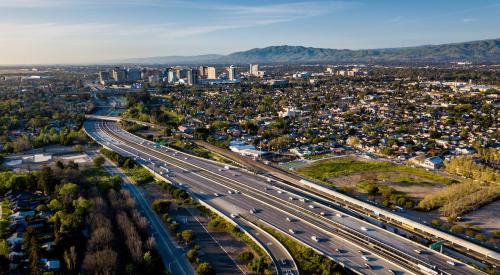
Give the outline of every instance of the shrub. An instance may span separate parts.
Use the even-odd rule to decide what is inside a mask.
[[[486,240],[487,238],[486,236],[480,233],[479,233],[475,235],[475,239],[482,242]]]
[[[198,255],[198,251],[195,249],[191,249],[186,253],[187,257],[190,262],[195,262],[196,259]]]
[[[168,212],[171,202],[166,200],[161,200],[157,199],[152,203],[152,207],[156,213],[157,212],[159,214],[164,214]]]
[[[254,259],[254,254],[252,252],[248,251],[244,251],[240,253],[238,259],[245,263],[248,263]]]
[[[431,222],[431,225],[436,227],[440,227],[442,225],[441,220],[437,219],[433,219]]]
[[[172,224],[171,223],[169,227],[173,232],[177,232],[178,231],[180,226],[179,225],[178,223],[173,223]]]
[[[209,263],[203,262],[202,264],[201,262],[196,270],[196,273],[199,275],[214,275],[215,273],[215,271]]]
[[[455,233],[459,233],[460,234],[464,233],[464,227],[460,225],[456,224],[457,225],[453,225],[451,228],[451,231]]]

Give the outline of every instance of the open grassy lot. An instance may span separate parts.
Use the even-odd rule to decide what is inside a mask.
[[[400,165],[384,161],[363,160],[352,157],[346,157],[344,158],[338,158],[315,162],[307,166],[297,169],[299,173],[307,177],[327,181],[332,177],[351,175],[357,173],[364,173],[368,172],[375,173],[381,173],[382,175],[391,172],[398,172],[397,177],[391,180],[412,183],[424,183],[425,180],[445,184],[449,184],[454,183],[452,179],[430,172],[424,169]],[[415,179],[415,177],[419,178],[421,179]]]
[[[324,183],[336,186],[349,192],[360,193],[365,193],[371,195],[377,195],[388,189],[392,193],[396,193],[401,196],[419,200],[427,195],[438,191],[447,185],[453,184],[454,180],[445,176],[431,172],[421,168],[416,168],[384,161],[368,160],[352,157],[343,157],[314,162],[308,165],[296,169],[297,173],[312,179],[318,180]],[[398,201],[394,197],[393,201]]]

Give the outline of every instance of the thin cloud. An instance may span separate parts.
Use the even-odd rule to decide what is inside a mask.
[[[461,21],[464,23],[469,23],[479,21],[479,19],[477,18],[463,18]]]

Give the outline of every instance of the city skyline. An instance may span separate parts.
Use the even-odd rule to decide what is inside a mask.
[[[0,41],[3,49],[0,53],[0,65],[17,64],[92,63],[127,58],[155,56],[212,54],[224,54],[253,48],[287,44],[326,48],[351,49],[384,48],[438,44],[495,38],[499,37],[500,19],[496,16],[500,8],[498,1],[481,1],[480,5],[467,1],[447,1],[420,3],[401,3],[394,1],[295,1],[289,2],[280,0],[266,1],[255,1],[251,4],[240,1],[217,1],[217,5],[209,1],[166,1],[158,0],[136,1],[118,1],[46,0],[27,0],[15,1],[0,0]]]

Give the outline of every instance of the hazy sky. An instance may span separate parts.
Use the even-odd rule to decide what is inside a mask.
[[[193,55],[211,53],[226,54],[230,52],[274,45],[299,45],[319,47],[355,49],[423,45],[486,39],[500,37],[500,1],[476,0],[465,1],[459,0],[391,0],[326,1],[285,0],[69,0],[0,0],[0,64],[79,63],[87,63],[124,58],[172,55]]]

